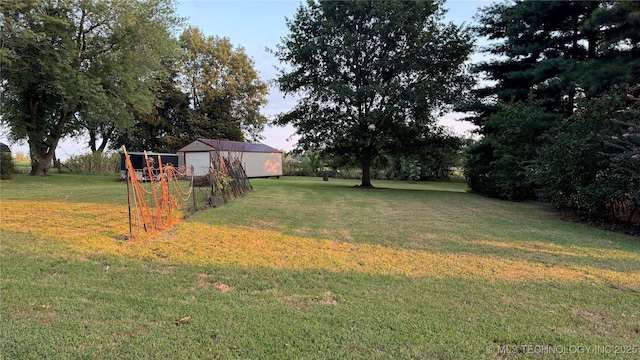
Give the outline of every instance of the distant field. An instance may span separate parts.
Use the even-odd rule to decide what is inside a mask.
[[[373,190],[355,188],[359,181],[311,178],[253,179],[255,191],[216,209],[200,212],[156,237],[122,241],[128,230],[126,185],[112,176],[55,175],[45,178],[16,175],[12,180],[0,182],[0,355],[5,359],[80,358],[302,359],[601,358],[637,358],[640,348],[640,239],[557,220],[553,212],[540,204],[504,202],[466,193],[464,184],[377,181]]]
[[[15,170],[19,173],[29,173],[31,170],[31,165],[30,161],[20,160],[14,160],[14,166]]]

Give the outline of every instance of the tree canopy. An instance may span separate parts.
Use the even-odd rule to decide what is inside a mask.
[[[298,146],[305,150],[319,150],[328,155],[353,156],[362,164],[362,187],[370,187],[370,167],[373,159],[381,154],[415,150],[426,139],[440,112],[472,83],[464,70],[464,63],[472,49],[471,35],[467,29],[443,21],[444,10],[442,1],[355,1],[351,2],[309,0],[305,5],[301,5],[293,18],[287,20],[290,34],[284,38],[273,53],[288,67],[281,69],[276,81],[282,93],[299,95],[300,99],[292,110],[279,115],[274,123],[278,125],[292,124],[300,136]]]
[[[0,3],[0,14],[2,22],[1,47],[3,122],[10,128],[12,139],[28,139],[33,175],[47,175],[59,140],[83,130],[90,120],[98,124],[132,121],[131,109],[149,112],[155,100],[152,77],[163,70],[162,61],[175,55],[177,44],[171,34],[180,21],[174,14],[173,0],[147,0],[133,1],[123,0],[93,1],[73,0],[55,2],[45,1],[6,1]]]
[[[193,112],[190,106],[189,96],[180,89],[177,70],[177,62],[171,61],[166,64],[167,73],[157,80],[156,90],[157,96],[157,101],[151,112],[147,113],[133,111],[134,121],[133,125],[115,132],[111,147],[117,149],[123,146],[132,151],[140,151],[149,150],[168,153],[174,152],[193,140],[189,131],[191,127]]]
[[[117,144],[125,144],[129,149],[136,150],[154,149],[156,151],[174,152],[197,138],[209,138],[224,139],[236,141],[258,140],[267,120],[260,112],[261,108],[266,102],[268,88],[265,82],[261,80],[252,59],[247,56],[242,47],[233,46],[228,38],[221,38],[214,36],[205,36],[198,27],[188,27],[182,33],[179,39],[180,45],[180,54],[174,61],[166,64],[169,74],[158,81],[158,101],[151,114],[135,113],[136,124],[119,133]]]
[[[204,137],[218,137],[233,140],[258,139],[267,120],[260,112],[260,108],[265,104],[268,88],[255,69],[253,60],[247,55],[242,47],[233,46],[228,38],[222,38],[215,36],[204,36],[197,27],[188,27],[181,35],[180,40],[182,51],[180,62],[180,69],[182,82],[181,87],[189,93],[192,106],[198,115],[205,118],[205,124],[201,129]]]

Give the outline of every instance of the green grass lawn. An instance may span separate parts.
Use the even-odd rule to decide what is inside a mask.
[[[55,175],[45,178],[16,175],[12,180],[0,182],[0,358],[5,359],[236,359],[361,359],[638,358],[640,342],[640,241],[636,238],[557,220],[552,210],[541,204],[504,202],[466,193],[464,184],[376,181],[374,190],[357,189],[358,181],[310,178],[252,179],[255,191],[222,207],[197,213],[160,236],[135,243],[124,241],[109,226],[110,209],[126,208],[126,185],[109,176]],[[41,217],[60,219],[54,224],[33,215],[21,219],[15,212],[31,213],[28,206],[49,209]],[[63,206],[73,213],[59,215]],[[88,203],[94,210],[83,212]]]
[[[14,160],[14,168],[17,172],[22,173],[26,173],[30,172],[31,168],[31,164],[30,161],[26,160]]]

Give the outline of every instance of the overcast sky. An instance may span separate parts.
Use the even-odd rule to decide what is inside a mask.
[[[180,16],[185,17],[187,24],[200,28],[205,35],[228,37],[234,46],[242,46],[247,54],[252,58],[262,79],[268,82],[276,76],[275,67],[280,65],[275,57],[268,52],[266,48],[273,49],[288,32],[284,18],[292,18],[302,1],[296,0],[178,0],[177,11]],[[490,4],[493,0],[448,0],[444,6],[449,9],[447,20],[459,24],[472,22],[478,8]],[[295,146],[296,138],[290,139],[294,132],[292,127],[274,128],[267,127],[263,134],[265,138],[262,142],[272,147],[289,151]],[[271,87],[267,105],[263,109],[263,113],[269,117],[292,108],[295,104],[295,98],[285,98],[275,88]],[[57,156],[64,160],[70,156],[85,153],[89,151],[85,140],[64,139],[57,150]],[[444,124],[451,127],[458,133],[463,133],[471,128],[470,124],[454,120],[461,114],[450,114],[443,119]],[[26,143],[11,144],[14,152],[22,152],[28,155],[28,147]],[[0,137],[0,142],[9,143],[4,132]]]

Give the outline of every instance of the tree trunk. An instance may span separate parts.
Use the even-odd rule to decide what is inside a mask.
[[[55,156],[55,151],[61,138],[60,131],[65,122],[65,118],[61,116],[61,119],[56,126],[56,131],[47,131],[41,128],[37,128],[28,134],[28,142],[30,150],[31,162],[31,170],[30,175],[37,176],[49,176],[52,163]],[[32,114],[33,118],[37,119],[36,114]],[[42,133],[48,134],[43,136]]]
[[[35,176],[49,176],[52,162],[55,156],[55,151],[62,136],[62,130],[73,112],[69,112],[61,111],[58,122],[49,130],[44,121],[40,118],[38,110],[40,104],[40,100],[36,98],[31,98],[28,100],[29,106],[30,121],[27,125],[27,132],[31,161],[31,170],[30,175]]]
[[[103,128],[109,125],[103,125],[104,127],[100,129],[88,129],[89,139],[89,147],[92,153],[96,153],[98,152],[103,153],[105,150],[110,139],[114,132],[114,128]],[[98,145],[98,135],[100,135],[100,145]]]
[[[55,140],[55,146],[48,146],[36,140],[34,141],[30,139],[29,141],[31,162],[31,170],[30,175],[37,176],[50,176],[50,171],[51,165],[55,155],[55,149],[59,140]]]
[[[110,126],[107,128],[105,128],[109,125],[103,125],[106,127],[102,129],[101,136],[101,142],[98,148],[97,147],[97,152],[104,153],[105,150],[109,141],[113,135],[115,128]]]
[[[99,146],[97,149],[97,152],[104,153],[105,150],[109,140],[103,137]]]
[[[92,153],[96,153],[97,151],[97,145],[96,147],[97,139],[97,130],[95,129],[88,129],[89,139],[89,146]]]
[[[365,188],[373,188],[373,186],[371,183],[371,161],[368,157],[364,157],[362,161],[362,181],[360,187]]]

